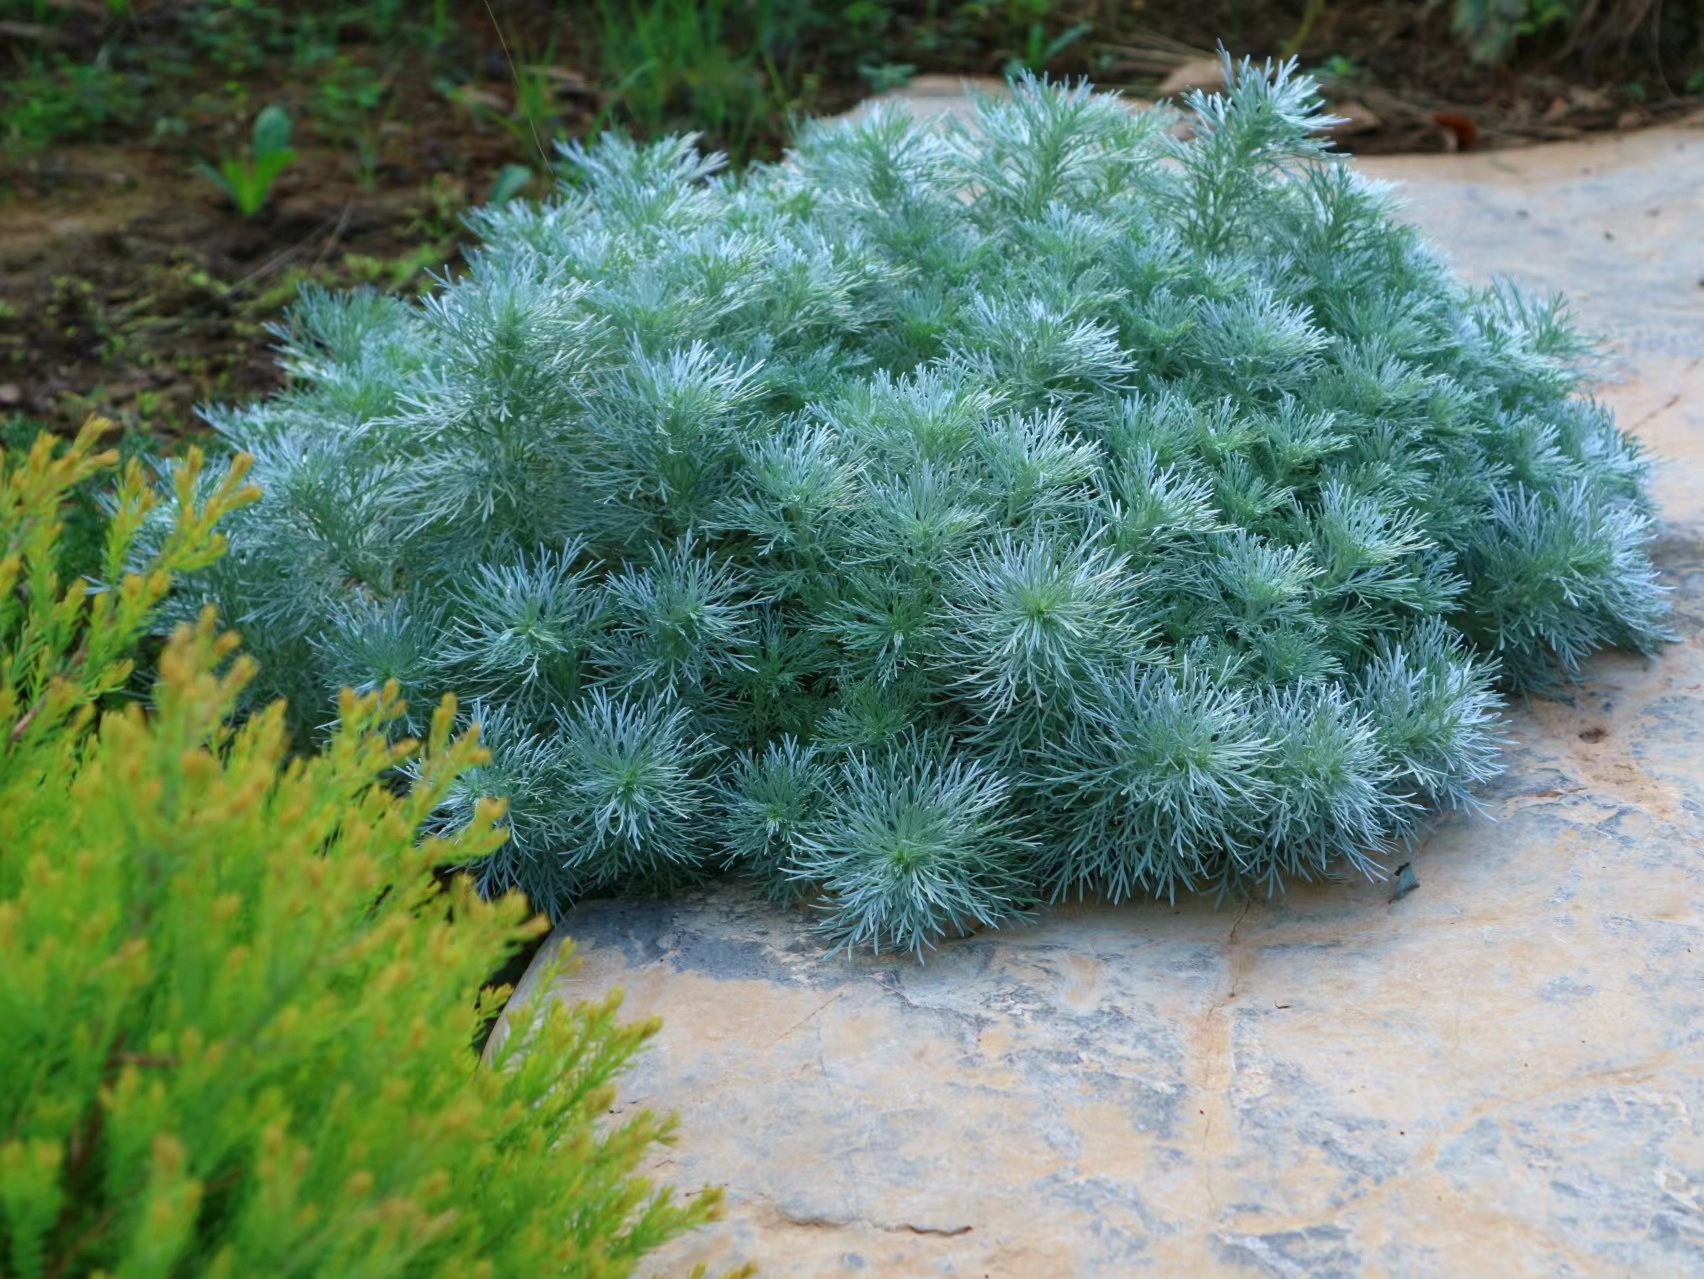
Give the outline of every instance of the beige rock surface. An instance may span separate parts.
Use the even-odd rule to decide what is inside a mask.
[[[1326,107],[1327,113],[1341,121],[1330,130],[1333,137],[1351,137],[1376,131],[1383,127],[1384,121],[1366,104],[1356,100],[1330,102]]]
[[[1200,902],[1058,909],[1035,925],[950,943],[927,964],[826,955],[802,918],[722,886],[677,901],[588,903],[566,922],[584,962],[556,991],[570,1000],[625,986],[631,1014],[663,1017],[662,1035],[624,1085],[621,1103],[680,1112],[682,1141],[655,1171],[683,1186],[724,1185],[728,1220],[665,1256],[666,1266],[757,1260],[766,1276],[1611,1276],[1704,1276],[1704,474],[1704,127],[1510,153],[1369,162],[1368,171],[1404,182],[1418,219],[1474,278],[1501,271],[1532,287],[1567,289],[1587,323],[1611,337],[1619,367],[1603,392],[1664,462],[1658,486],[1671,526],[1661,548],[1684,639],[1655,662],[1604,655],[1573,702],[1516,707],[1508,720],[1512,769],[1485,798],[1485,814],[1445,822],[1414,857],[1421,888],[1393,903],[1388,884],[1303,885],[1278,901],[1225,910]]]
[[[972,116],[972,96],[1003,97],[1009,93],[1005,80],[994,77],[969,77],[931,74],[912,77],[903,87],[874,97],[847,113],[848,118],[859,118],[874,104],[899,104],[922,121],[949,117],[967,120]]]
[[[1192,89],[1212,93],[1225,87],[1224,64],[1215,56],[1185,62],[1170,72],[1157,88],[1156,93],[1159,98],[1169,98],[1183,95]]]

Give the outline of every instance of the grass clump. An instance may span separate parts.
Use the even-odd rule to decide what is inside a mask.
[[[202,579],[206,593],[243,620],[277,688],[308,708],[343,684],[472,689],[493,759],[438,815],[453,830],[480,789],[509,798],[510,843],[477,864],[487,892],[518,888],[554,912],[583,893],[666,887],[732,864],[778,893],[811,896],[841,940],[913,949],[1059,894],[1264,889],[1346,865],[1377,874],[1376,856],[1495,771],[1496,690],[1549,688],[1604,644],[1649,652],[1665,635],[1639,449],[1581,389],[1586,351],[1556,306],[1463,286],[1375,188],[1322,151],[1315,90],[1289,69],[1241,65],[1180,142],[1169,113],[1026,78],[967,125],[930,131],[895,113],[806,128],[786,162],[730,178],[687,140],[571,148],[557,198],[485,210],[469,272],[416,306],[366,294],[306,296],[281,337],[294,391],[213,419],[230,442],[252,453],[267,498],[232,522],[234,552]]]

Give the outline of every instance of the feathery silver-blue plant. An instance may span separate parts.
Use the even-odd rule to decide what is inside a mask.
[[[480,870],[487,889],[521,888],[554,913],[585,892],[663,888],[730,866],[813,906],[842,943],[917,949],[1060,895],[1273,889],[1290,877],[1376,869],[1379,855],[1496,771],[1496,687],[1543,690],[1605,644],[1648,652],[1664,638],[1664,600],[1647,555],[1652,517],[1639,449],[1581,389],[1588,352],[1557,307],[1462,285],[1376,188],[1324,149],[1315,87],[1292,68],[1241,64],[1222,95],[1195,97],[1188,141],[1165,108],[1134,112],[1110,97],[1024,78],[964,124],[924,127],[892,111],[805,127],[786,161],[729,177],[688,139],[568,147],[556,198],[480,210],[469,269],[421,303],[309,292],[280,336],[292,389],[212,419],[232,445],[251,451],[265,500],[230,520],[231,553],[201,579],[314,729],[336,686],[398,679],[422,703],[459,688],[493,752],[439,815],[454,826],[480,790],[507,798],[511,841]]]

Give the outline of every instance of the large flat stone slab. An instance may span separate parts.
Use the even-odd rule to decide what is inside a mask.
[[[1606,654],[1573,701],[1514,708],[1510,768],[1477,815],[1446,820],[1413,856],[1421,887],[1394,902],[1388,884],[1301,885],[1277,901],[1214,908],[1207,902],[1058,908],[1034,924],[947,944],[926,963],[827,954],[801,913],[758,903],[730,884],[668,902],[588,902],[564,923],[584,962],[555,992],[569,1000],[626,988],[630,1013],[663,1017],[660,1038],[623,1083],[620,1103],[680,1112],[681,1142],[654,1170],[681,1185],[724,1185],[728,1220],[664,1254],[665,1267],[757,1261],[766,1276],[1640,1276],[1704,1275],[1704,431],[1704,130],[1682,128],[1532,151],[1367,164],[1408,186],[1413,213],[1475,278],[1502,271],[1530,286],[1568,289],[1587,322],[1613,338],[1619,368],[1604,393],[1665,461],[1659,487],[1670,521],[1660,558],[1676,590],[1682,641],[1654,662]]]

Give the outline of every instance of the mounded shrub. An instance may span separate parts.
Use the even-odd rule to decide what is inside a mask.
[[[199,568],[221,550],[212,525],[251,496],[235,467],[197,503],[198,459],[178,470],[177,520],[138,574],[121,573],[152,492],[137,465],[126,471],[105,541],[103,589],[58,579],[66,495],[109,463],[89,433],[58,456],[45,436],[23,461],[0,452],[0,1131],[0,1276],[452,1276],[630,1276],[647,1251],[711,1214],[715,1195],[683,1206],[633,1174],[668,1127],[644,1113],[608,1120],[609,1084],[653,1030],[616,1022],[616,1004],[517,1010],[521,1032],[482,1068],[470,1040],[500,990],[480,993],[486,976],[537,927],[519,895],[484,902],[464,876],[441,891],[434,868],[491,852],[503,838],[487,804],[452,841],[419,840],[417,830],[480,754],[471,736],[453,739],[453,703],[434,715],[423,749],[394,740],[384,730],[399,711],[394,691],[343,698],[341,723],[315,758],[291,760],[281,706],[230,727],[232,708],[255,667],[206,619],[177,633],[162,650],[150,709],[112,701],[131,681],[131,653],[174,573]],[[400,796],[384,780],[412,759],[416,784]]]
[[[294,390],[213,420],[253,456],[266,499],[233,522],[234,552],[204,579],[299,705],[395,679],[418,701],[450,686],[471,693],[493,760],[463,777],[436,818],[455,830],[484,794],[506,797],[511,840],[477,867],[488,893],[517,887],[552,912],[586,892],[665,888],[728,866],[814,902],[842,941],[913,949],[1059,894],[1264,889],[1344,865],[1377,874],[1377,855],[1495,771],[1498,689],[1544,690],[1605,644],[1649,652],[1663,637],[1664,602],[1646,553],[1650,516],[1639,449],[1582,390],[1587,353],[1558,305],[1464,287],[1374,187],[1322,150],[1314,87],[1287,69],[1239,67],[1225,96],[1195,99],[1191,139],[1173,138],[1174,114],[1028,80],[965,126],[928,130],[897,114],[806,127],[785,163],[728,178],[687,139],[569,149],[557,199],[477,213],[484,248],[419,306],[366,293],[305,296],[281,339]]]

